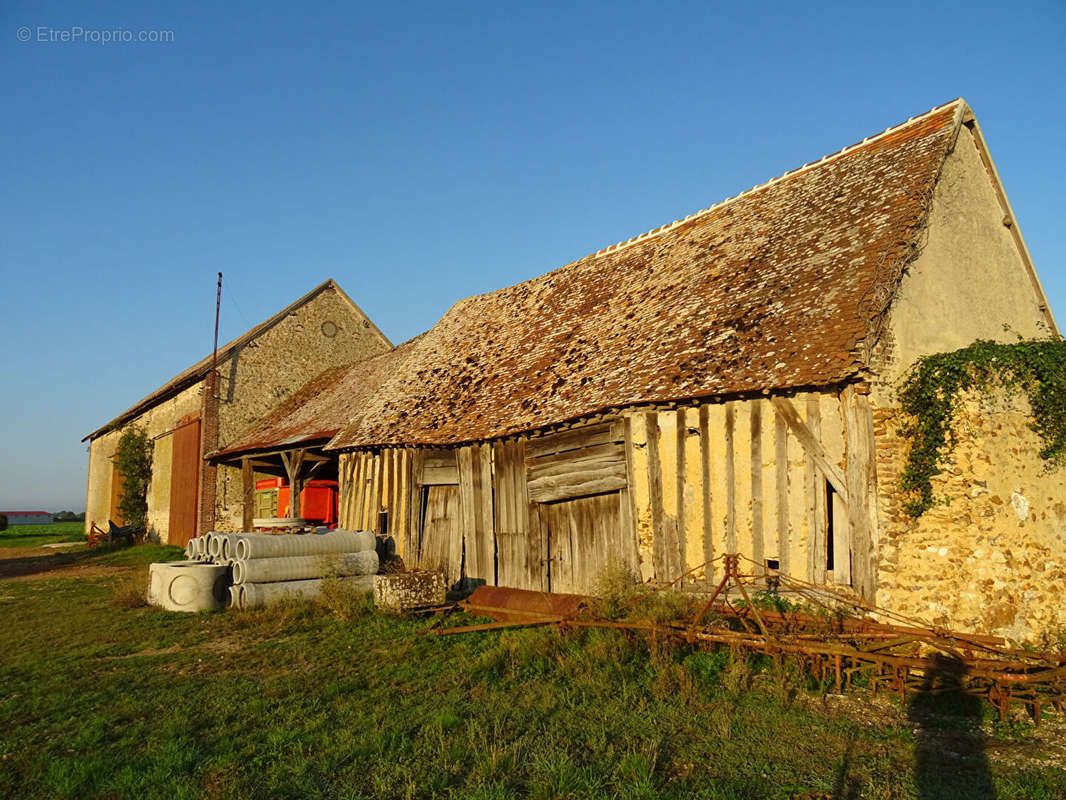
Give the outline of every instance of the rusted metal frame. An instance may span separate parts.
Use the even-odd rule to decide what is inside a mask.
[[[492,616],[496,614],[506,615],[510,617],[523,617],[553,619],[565,619],[565,615],[553,614],[545,614],[532,611],[520,610],[512,608],[477,605],[470,605],[463,603],[461,606],[463,610],[477,616]]]
[[[896,692],[904,703],[909,692],[927,691],[924,676],[936,668],[935,662],[925,656],[885,652],[901,646],[927,644],[952,652],[956,636],[927,629],[903,628],[870,620],[834,620],[837,631],[787,632],[771,633],[771,626],[797,626],[805,623],[824,628],[826,621],[811,616],[759,610],[752,604],[745,588],[747,575],[739,573],[739,557],[728,558],[726,573],[711,599],[693,623],[656,624],[567,618],[486,606],[483,610],[519,615],[525,618],[440,631],[446,633],[553,624],[577,627],[599,627],[650,633],[654,641],[662,633],[691,643],[704,642],[768,653],[778,660],[784,652],[803,659],[812,675],[816,673],[824,685],[827,672],[831,673],[834,688],[839,692],[851,688],[855,673],[868,674],[872,693],[885,689]],[[1049,703],[1060,708],[1066,696],[1066,667],[1048,668],[1047,660],[1058,664],[1058,656],[1041,662],[974,657],[968,648],[965,653],[955,653],[966,666],[967,682],[959,689],[973,695],[985,697],[1005,716],[1013,699],[1025,703],[1035,721],[1040,719],[1042,706]],[[746,613],[751,613],[760,624],[760,634],[711,628],[696,628],[732,580],[748,604],[742,613],[725,600],[727,608],[717,607],[720,613],[727,613],[746,623]],[[998,655],[1009,651],[984,646],[979,648]],[[828,634],[840,639],[836,642],[824,640]],[[478,606],[468,608],[476,613]]]
[[[726,564],[725,573],[719,583],[715,590],[704,606],[694,619],[692,625],[699,625],[716,600],[730,582],[732,575],[730,568],[730,560],[731,556],[725,556]]]
[[[563,623],[563,619],[559,617],[546,617],[539,619],[534,619],[485,623],[431,631],[438,636],[485,631],[507,628],[532,627]]]
[[[942,641],[950,641],[969,644],[977,648],[994,652],[1002,652],[1001,648],[989,646],[1003,642],[1000,637],[985,637],[977,635],[960,634],[921,627],[916,620],[886,609],[879,608],[860,599],[837,593],[823,586],[819,586],[778,572],[777,575],[781,583],[791,588],[799,586],[827,595],[845,604],[867,611],[896,619],[910,624],[903,628],[899,628],[900,632],[912,632],[930,634]],[[753,564],[756,562],[740,554],[739,557]]]

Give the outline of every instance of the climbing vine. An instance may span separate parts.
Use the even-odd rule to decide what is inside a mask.
[[[941,472],[941,464],[955,444],[953,421],[961,393],[974,390],[987,394],[998,388],[1009,394],[1019,390],[1027,395],[1032,415],[1030,426],[1042,439],[1040,455],[1052,468],[1066,463],[1066,342],[1058,339],[1020,341],[1008,344],[979,340],[957,351],[932,355],[920,358],[903,379],[899,395],[902,409],[910,418],[901,428],[901,434],[910,439],[910,450],[901,478],[901,488],[908,498],[904,505],[910,516],[917,517],[934,504],[931,479]]]
[[[123,480],[121,496],[118,505],[125,525],[143,530],[147,523],[147,491],[151,476],[152,465],[153,443],[144,430],[138,427],[130,427],[123,432],[118,443],[115,459],[115,465]]]

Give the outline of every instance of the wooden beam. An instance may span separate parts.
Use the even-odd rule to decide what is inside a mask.
[[[367,530],[378,533],[378,516],[381,506],[381,496],[382,460],[379,454],[371,454],[371,474],[372,478],[367,515]]]
[[[752,559],[755,563],[755,574],[762,575],[765,570],[765,556],[763,498],[762,408],[762,402],[758,399],[749,401],[750,411],[750,470],[752,525]]]
[[[627,479],[627,489],[622,500],[628,503],[629,526],[625,532],[627,545],[623,549],[635,575],[640,575],[640,548],[634,470],[635,458],[632,427],[632,418],[627,415],[623,423],[623,434]]]
[[[664,550],[665,538],[662,481],[659,442],[660,432],[657,412],[646,412],[645,417],[650,501],[653,537],[653,561],[656,578],[660,580],[671,580],[666,575],[669,561]]]
[[[839,494],[844,503],[848,504],[848,495],[847,486],[844,475],[840,468],[828,458],[817,437],[803,421],[798,412],[793,405],[787,398],[779,397],[773,397],[771,401],[777,413],[781,415],[793,434],[833,486],[834,490]]]
[[[780,415],[775,415],[774,437],[775,441],[776,507],[777,505],[777,537],[779,568],[782,573],[791,575],[789,522],[790,518],[789,507],[788,474],[788,435],[787,424]]]
[[[852,583],[863,598],[872,602],[875,598],[877,586],[878,553],[877,532],[877,482],[875,452],[875,437],[871,410],[867,397],[856,392],[851,385],[840,394],[846,430],[847,452],[847,475],[851,501],[848,505],[848,523],[850,530],[852,557]]]
[[[703,561],[708,562],[705,573],[705,583],[709,586],[713,584],[714,576],[711,562],[714,557],[714,551],[713,542],[711,473],[710,468],[711,458],[710,425],[709,418],[710,410],[708,405],[704,404],[699,407],[699,423],[702,497],[703,525]]]
[[[687,535],[685,505],[687,427],[686,409],[680,407],[675,413],[675,432],[676,514],[678,537],[678,574],[684,574],[687,570]],[[687,579],[682,578],[677,587],[682,589]]]
[[[248,532],[252,531],[253,526],[255,491],[254,474],[251,459],[244,457],[242,461],[241,469],[242,473],[242,530]]]
[[[725,456],[724,468],[726,489],[726,552],[732,554],[737,552],[736,521],[736,498],[734,448],[735,402],[731,401],[726,403],[725,408],[724,438]]]
[[[825,582],[826,560],[827,556],[826,547],[826,491],[823,473],[818,469],[810,450],[805,448],[805,470],[807,506],[808,556],[809,580],[817,585]],[[820,405],[817,397],[812,397],[807,400],[807,423],[816,441],[820,439],[821,432]]]
[[[409,457],[408,474],[409,483],[408,496],[408,553],[405,557],[408,568],[421,564],[421,549],[423,518],[423,488],[420,481],[423,459],[422,451],[417,449],[411,449]]]
[[[304,457],[304,452],[301,448],[292,451],[280,453],[282,458],[288,478],[290,497],[288,518],[297,519],[300,515],[300,484],[299,475]]]

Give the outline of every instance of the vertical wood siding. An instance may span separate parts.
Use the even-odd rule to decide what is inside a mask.
[[[691,571],[680,584],[685,588],[704,588],[716,581],[714,558],[735,551],[752,560],[746,568],[760,571],[771,560],[781,571],[807,581],[849,583],[866,596],[876,590],[877,527],[872,414],[865,396],[848,389],[841,395],[825,393],[730,402],[664,411],[633,410],[614,422],[529,439],[471,445],[450,449],[394,448],[340,455],[340,521],[345,528],[374,530],[382,511],[388,512],[385,531],[408,566],[445,569],[452,584],[462,576],[472,582],[554,591],[588,591],[610,556],[631,564],[643,580],[673,581]],[[827,575],[827,479],[833,485],[834,570]]]
[[[861,454],[873,452],[872,418],[862,396],[854,394],[849,407],[833,392],[792,397],[788,406],[795,411],[795,423],[811,433],[805,444],[779,412],[775,401],[756,399],[659,412],[640,410],[625,415],[628,466],[643,576],[671,582],[688,570],[694,570],[686,586],[698,587],[714,580],[714,568],[699,567],[726,552],[739,552],[756,564],[747,564],[752,570],[773,560],[783,572],[804,580],[823,582],[826,577],[826,476],[820,464],[828,464],[840,477],[849,472],[849,482],[868,487],[872,481],[872,458]],[[861,591],[876,583],[876,517],[870,512],[876,498],[866,488],[864,504],[856,510],[847,504],[845,495],[836,494],[834,541],[838,565],[833,574],[834,582],[851,583],[848,565],[855,562],[857,547],[864,554]],[[809,454],[810,441],[817,441],[819,462]]]

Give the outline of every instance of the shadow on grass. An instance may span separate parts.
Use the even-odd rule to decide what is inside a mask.
[[[152,561],[168,561],[182,558],[181,548],[156,545],[138,545],[134,546],[115,544],[73,552],[52,552],[35,555],[4,558],[0,549],[0,579],[24,577],[81,566],[118,567],[142,566]]]
[[[12,558],[0,558],[0,579],[6,578],[21,577],[48,572],[78,565],[92,558],[96,554],[90,550],[73,553],[50,553],[37,556],[28,556]]]
[[[964,663],[939,653],[934,659],[935,667],[927,672],[920,689],[908,706],[908,717],[918,728],[915,752],[914,781],[919,800],[938,800],[963,797],[969,800],[994,800],[995,794],[986,754],[986,737],[981,728],[982,714],[982,699],[964,691],[967,669]]]

